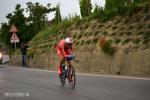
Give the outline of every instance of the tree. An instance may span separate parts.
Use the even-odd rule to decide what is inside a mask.
[[[56,11],[54,21],[54,23],[58,24],[58,23],[62,21],[62,20],[60,12],[60,5],[59,3],[56,7]]]
[[[1,42],[2,40],[5,44],[10,45],[10,38],[11,36],[9,32],[10,26],[6,23],[2,23],[1,26],[1,31],[0,29],[1,35],[0,33]]]
[[[2,23],[0,32],[1,34],[0,33],[1,38],[5,43],[6,44],[10,46],[13,45],[10,42],[10,38],[12,34],[12,33],[9,32],[11,25],[13,25],[13,24],[17,27],[19,31],[17,32],[17,36],[18,35],[20,39],[20,43],[24,42],[25,43],[29,41],[40,31],[44,28],[45,28],[47,21],[46,14],[50,12],[55,10],[55,8],[50,8],[50,4],[47,4],[47,7],[43,6],[38,3],[33,4],[30,2],[28,2],[27,5],[27,12],[29,12],[29,18],[25,17],[23,13],[24,9],[22,9],[20,4],[17,4],[15,8],[15,12],[14,10],[13,12],[8,14],[9,15],[6,15],[7,20],[8,18],[8,23]],[[19,47],[19,44],[18,45]]]
[[[82,17],[88,17],[91,13],[92,7],[91,0],[79,0],[80,8],[80,12]]]
[[[98,19],[102,19],[103,15],[104,15],[104,11],[103,7],[101,7],[97,5],[95,5],[95,7],[92,15],[93,15],[94,18]]]
[[[47,4],[47,6],[39,5],[41,4],[37,3],[33,4],[32,2],[28,2],[27,5],[27,12],[29,12],[29,14],[28,23],[32,26],[32,30],[33,29],[35,33],[37,33],[43,29],[44,28],[45,28],[47,21],[47,19],[46,14],[51,12],[56,10],[54,9],[56,8],[51,8],[50,5],[52,4]]]
[[[10,40],[10,36],[11,38],[12,33],[9,32],[10,29],[13,24],[17,27],[19,31],[17,33],[18,37],[19,35],[20,41],[21,42],[25,41],[25,42],[29,39],[25,38],[28,37],[26,33],[27,33],[26,27],[27,29],[26,21],[23,13],[24,9],[22,9],[20,4],[17,4],[15,8],[15,12],[14,10],[13,12],[8,14],[9,15],[6,15],[7,20],[8,18],[8,23],[2,23],[1,31],[1,35],[2,39],[6,44],[10,46],[11,45]]]

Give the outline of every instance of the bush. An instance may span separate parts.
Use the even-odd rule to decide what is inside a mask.
[[[109,56],[113,56],[115,52],[115,49],[112,45],[112,40],[110,40],[106,41],[107,42],[103,45],[102,49],[104,52],[105,53],[111,55]]]
[[[127,6],[127,15],[131,16],[135,13],[139,12],[140,8],[136,5],[134,4],[130,4],[132,5]]]
[[[104,35],[105,35],[109,34],[106,32],[101,33]]]

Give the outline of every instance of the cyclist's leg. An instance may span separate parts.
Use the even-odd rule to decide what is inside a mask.
[[[63,50],[57,49],[57,52],[59,59],[58,72],[60,74],[62,74],[62,64],[64,63],[64,59],[62,51]]]

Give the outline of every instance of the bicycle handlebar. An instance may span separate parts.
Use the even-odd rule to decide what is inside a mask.
[[[78,63],[80,62],[77,60],[75,60],[75,56],[73,55],[67,55],[69,56],[65,57],[65,61],[69,61],[72,60]]]

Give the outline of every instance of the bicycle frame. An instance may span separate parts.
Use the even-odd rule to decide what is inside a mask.
[[[62,86],[66,85],[65,84],[65,79],[68,78],[68,81],[72,90],[73,89],[75,88],[76,78],[75,71],[73,65],[71,64],[69,68],[68,66],[66,70],[65,68],[65,74],[64,72],[60,77],[59,75]],[[65,59],[65,66],[66,68],[66,61],[71,61],[71,60],[76,62],[79,63],[79,61],[74,59],[70,59],[70,60]],[[67,74],[67,78],[66,76]],[[66,71],[67,71],[67,72],[66,73]]]

